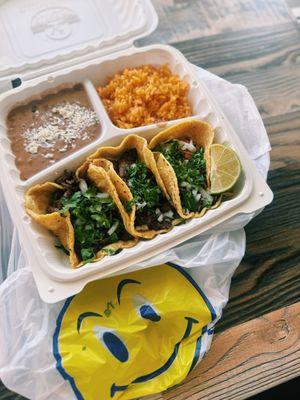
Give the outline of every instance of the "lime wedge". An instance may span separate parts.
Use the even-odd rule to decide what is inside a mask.
[[[211,162],[211,173],[210,177],[211,183],[211,194],[219,194],[227,191],[231,189],[237,181],[241,173],[241,165],[238,157],[234,150],[226,146],[219,144],[214,144],[210,146]]]

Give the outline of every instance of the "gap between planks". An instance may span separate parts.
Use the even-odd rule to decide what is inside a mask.
[[[181,400],[185,399],[194,400],[241,400],[291,379],[300,375],[300,302],[299,302],[229,329],[215,336],[210,351],[204,359],[180,386],[158,395],[148,396],[146,400]]]

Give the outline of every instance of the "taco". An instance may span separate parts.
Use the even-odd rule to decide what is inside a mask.
[[[153,152],[159,172],[165,186],[166,190],[180,217],[186,219],[194,217],[199,217],[205,214],[208,209],[217,207],[220,203],[221,199],[210,194],[210,154],[209,150],[214,138],[214,132],[212,128],[207,122],[193,120],[181,123],[167,129],[156,135],[149,143],[149,147]]]
[[[170,198],[158,171],[153,154],[149,149],[145,139],[136,135],[128,135],[118,147],[102,147],[90,156],[88,160],[96,165],[100,163],[108,174],[115,187],[123,206],[123,213],[127,231],[134,236],[149,239],[153,238],[157,234],[166,232],[181,221],[178,217],[175,207],[169,202]]]
[[[28,214],[37,222],[53,233],[59,240],[62,248],[69,256],[69,261],[72,267],[78,267],[90,261],[97,261],[108,255],[112,255],[123,249],[134,246],[137,242],[126,230],[118,206],[120,202],[114,186],[103,168],[85,163],[75,173],[67,171],[54,182],[48,182],[36,185],[28,190],[25,196],[25,207]]]

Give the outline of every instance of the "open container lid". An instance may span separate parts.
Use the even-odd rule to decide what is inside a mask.
[[[17,85],[16,81],[32,79],[49,73],[53,71],[129,47],[137,39],[147,35],[156,29],[158,21],[157,15],[150,0],[0,0],[0,93]]]

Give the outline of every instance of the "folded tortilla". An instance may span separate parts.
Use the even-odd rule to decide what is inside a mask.
[[[172,205],[170,201],[170,197],[166,189],[156,164],[153,153],[149,150],[147,142],[145,139],[139,136],[133,134],[126,137],[118,147],[101,147],[87,159],[95,165],[100,165],[107,173],[115,187],[121,203],[122,203],[122,210],[120,207],[126,229],[130,234],[136,237],[140,237],[146,239],[150,239],[160,233],[164,233],[168,231],[172,228],[157,230],[149,229],[148,226],[142,226],[138,227],[135,225],[136,209],[135,203],[128,214],[123,205],[127,202],[132,200],[133,196],[130,189],[126,183],[118,174],[114,168],[112,161],[117,160],[128,150],[135,149],[139,158],[153,174],[157,184],[160,188],[163,194],[170,203]],[[175,225],[181,222],[181,219],[174,219],[171,225]]]
[[[27,213],[31,218],[50,231],[57,237],[62,245],[69,253],[69,261],[72,267],[76,267],[80,262],[78,257],[75,252],[74,247],[75,243],[74,230],[71,221],[70,214],[68,211],[64,217],[59,212],[47,213],[47,210],[50,204],[53,193],[64,187],[52,182],[46,182],[44,183],[35,185],[28,190],[25,195],[25,208]]]
[[[75,251],[75,233],[68,210],[64,216],[58,212],[46,213],[51,202],[51,198],[54,192],[64,187],[52,182],[46,182],[46,183],[35,185],[26,192],[25,199],[25,207],[26,211],[34,220],[54,234],[59,240],[63,246],[69,253],[69,262],[74,269],[84,264]],[[87,178],[102,192],[107,192],[114,201],[120,212],[120,217],[123,221],[123,216],[119,207],[120,201],[113,184],[104,169],[98,166],[88,163],[84,163],[76,172],[77,178]],[[94,262],[97,261],[108,255],[110,251],[116,251],[120,249],[133,247],[137,242],[137,238],[132,238],[131,240],[125,241],[120,240],[116,242],[107,245],[97,252]]]
[[[153,150],[158,146],[163,144],[173,139],[182,140],[191,140],[197,149],[204,147],[204,157],[206,164],[206,173],[207,187],[210,187],[210,147],[213,142],[214,136],[214,132],[210,124],[206,122],[197,120],[190,120],[178,124],[164,130],[152,138],[149,144],[149,148]],[[208,208],[203,208],[198,212],[186,212],[182,207],[178,182],[174,169],[164,156],[164,155],[158,152],[154,152],[154,155],[159,173],[164,184],[167,192],[178,213],[183,219],[186,219],[203,216],[207,212]],[[220,197],[209,210],[218,207],[221,201]]]

